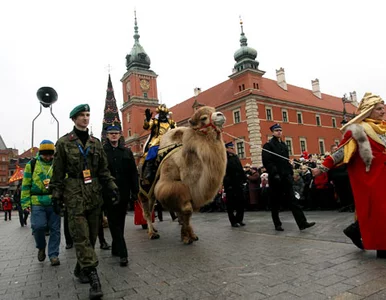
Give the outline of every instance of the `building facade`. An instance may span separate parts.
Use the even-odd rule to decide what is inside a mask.
[[[278,122],[282,124],[285,141],[292,157],[299,157],[304,150],[310,153],[324,153],[330,150],[331,146],[338,143],[342,137],[339,128],[343,120],[343,103],[341,98],[322,93],[320,87],[318,79],[312,80],[310,90],[287,84],[283,67],[276,71],[276,80],[269,79],[264,77],[265,72],[259,69],[259,63],[256,59],[258,51],[248,46],[246,37],[241,23],[240,47],[234,54],[235,62],[233,72],[227,80],[205,91],[196,88],[192,97],[170,108],[173,113],[173,118],[179,126],[186,126],[188,120],[197,108],[206,105],[214,107],[225,114],[227,121],[222,134],[225,142],[233,141],[237,152],[243,164],[250,163],[257,165],[261,165],[261,147],[271,138],[270,126]],[[139,42],[137,20],[135,17],[134,38],[134,45],[130,53],[126,57],[126,63],[127,71],[121,79],[123,88],[124,102],[122,109],[122,119],[123,133],[126,142],[136,156],[140,156],[148,134],[142,127],[145,109],[149,108],[154,113],[159,103],[157,93],[157,76],[154,71],[150,70],[150,59]],[[351,94],[352,103],[345,103],[345,107],[349,115],[355,113],[356,92]]]

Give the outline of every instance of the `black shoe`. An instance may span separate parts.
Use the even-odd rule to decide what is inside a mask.
[[[105,250],[111,250],[111,246],[106,242],[103,242],[102,244],[101,242],[100,249]]]
[[[244,226],[246,226],[246,224],[242,222],[239,222],[238,224],[243,227]]]
[[[239,227],[241,226],[237,223],[235,223],[230,225],[233,227]]]
[[[66,244],[66,245],[65,249],[69,249],[73,248],[73,244],[72,243],[70,244]]]
[[[38,260],[41,262],[45,260],[46,256],[45,249],[39,249],[38,254]]]
[[[304,230],[313,226],[317,223],[314,222],[306,222],[301,226],[299,226],[300,231],[301,230]]]
[[[128,261],[127,257],[121,257],[120,260],[120,266],[123,267],[127,266],[128,265]]]
[[[363,250],[364,248],[360,234],[358,235],[355,231],[351,229],[351,225],[342,231],[348,238],[350,238],[354,245],[358,247],[358,248]]]
[[[275,226],[275,230],[278,231],[284,231],[284,230],[280,224],[279,226]]]
[[[79,282],[83,284],[90,283],[90,281],[89,277],[85,274],[83,270],[79,270],[78,271],[77,266],[74,271],[74,275],[77,279],[78,277]]]
[[[376,258],[377,256],[377,258],[386,259],[386,250],[377,250]]]
[[[95,268],[93,268],[93,269],[89,271],[88,275],[90,282],[89,299],[100,299],[103,295],[103,291],[102,293],[99,277]]]

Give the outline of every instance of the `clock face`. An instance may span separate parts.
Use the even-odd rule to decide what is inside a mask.
[[[131,84],[129,80],[126,84],[126,90],[129,94],[131,88]]]
[[[150,87],[150,82],[148,80],[142,79],[140,82],[140,87],[144,90],[148,90]]]

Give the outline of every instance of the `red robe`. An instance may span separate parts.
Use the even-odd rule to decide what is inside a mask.
[[[356,214],[358,219],[364,247],[365,249],[374,250],[386,250],[386,195],[385,191],[386,179],[386,151],[385,146],[378,143],[367,136],[372,150],[373,158],[369,172],[365,172],[365,165],[357,150],[348,163],[348,171],[355,202]],[[324,167],[331,168],[335,165],[330,155],[323,163]],[[350,130],[345,135],[340,145],[343,145],[353,137]]]

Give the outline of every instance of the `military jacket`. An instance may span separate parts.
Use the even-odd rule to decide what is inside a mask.
[[[66,206],[70,208],[91,209],[102,205],[102,186],[110,190],[118,189],[109,170],[106,155],[103,149],[101,141],[90,135],[84,147],[74,131],[73,131],[59,139],[56,145],[56,151],[54,155],[53,166],[53,174],[50,183],[53,198],[62,198]],[[91,173],[92,183],[84,183],[83,170],[89,169]],[[83,155],[78,146],[82,147],[84,153]]]

